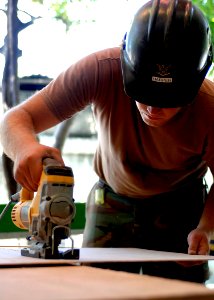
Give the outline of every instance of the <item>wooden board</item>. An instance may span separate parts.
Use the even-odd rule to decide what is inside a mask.
[[[0,247],[0,267],[3,267],[17,265],[61,265],[59,264],[77,265],[80,263],[89,263],[94,262],[98,263],[105,262],[139,262],[162,261],[189,261],[214,260],[214,256],[191,255],[179,253],[166,252],[150,250],[133,248],[80,248],[80,259],[76,260],[48,259],[43,259],[33,258],[22,256],[19,248],[12,248],[14,249]]]
[[[78,266],[51,266],[53,267],[21,268],[4,268],[0,269],[0,287],[0,296],[1,300],[52,300],[99,300],[113,300],[117,299],[132,300],[164,300],[209,300],[214,299],[214,290],[208,290],[204,285],[160,278],[144,275],[137,275],[123,272],[119,272],[94,268]]]

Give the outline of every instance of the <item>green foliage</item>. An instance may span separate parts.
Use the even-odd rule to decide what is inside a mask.
[[[214,45],[214,0],[193,0],[193,3],[199,7],[202,11],[206,17],[209,23],[211,29],[212,37],[212,42]]]
[[[78,3],[82,3],[86,5],[86,7],[89,2],[96,2],[96,0],[51,0],[32,0],[33,2],[38,3],[43,5],[45,4],[50,7],[48,9],[54,13],[54,18],[57,20],[62,21],[66,28],[66,31],[68,31],[72,24],[75,23],[80,23],[80,20],[74,20],[71,16],[72,4]],[[95,20],[90,20],[93,21]]]
[[[214,0],[192,0],[193,3],[199,7],[206,17],[209,23],[211,31],[212,37],[212,43],[214,46]],[[214,64],[213,64],[209,72],[208,77],[213,78],[214,76]]]
[[[70,3],[70,1],[68,0],[64,0],[60,1],[54,1],[51,5],[51,9],[53,9],[56,13],[55,19],[60,20],[65,24],[66,28],[66,30],[67,32],[72,24],[72,19],[71,21],[68,15],[68,6]],[[76,0],[78,1],[80,0]]]
[[[32,0],[32,2],[43,4],[44,1],[42,0]]]

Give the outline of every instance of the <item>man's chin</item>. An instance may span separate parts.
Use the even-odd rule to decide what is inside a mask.
[[[142,118],[144,122],[145,123],[149,126],[154,127],[159,127],[164,125],[167,121],[162,119],[152,119],[152,120],[146,117],[142,116]]]

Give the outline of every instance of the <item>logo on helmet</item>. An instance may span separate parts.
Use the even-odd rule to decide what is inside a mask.
[[[157,76],[152,76],[152,81],[164,83],[171,83],[172,81],[172,77],[165,77],[168,76],[172,73],[170,71],[171,67],[170,65],[156,64],[156,68],[157,68],[156,72]]]

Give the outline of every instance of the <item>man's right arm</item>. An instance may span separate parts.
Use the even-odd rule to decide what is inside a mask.
[[[57,149],[39,144],[37,137],[37,133],[41,132],[59,123],[59,121],[49,109],[40,93],[37,93],[28,100],[11,109],[6,113],[4,115],[1,121],[0,128],[0,137],[4,153],[14,161],[14,176],[17,182],[29,190],[37,190],[38,185],[42,169],[42,161],[44,157],[52,157],[64,164],[60,153]]]

